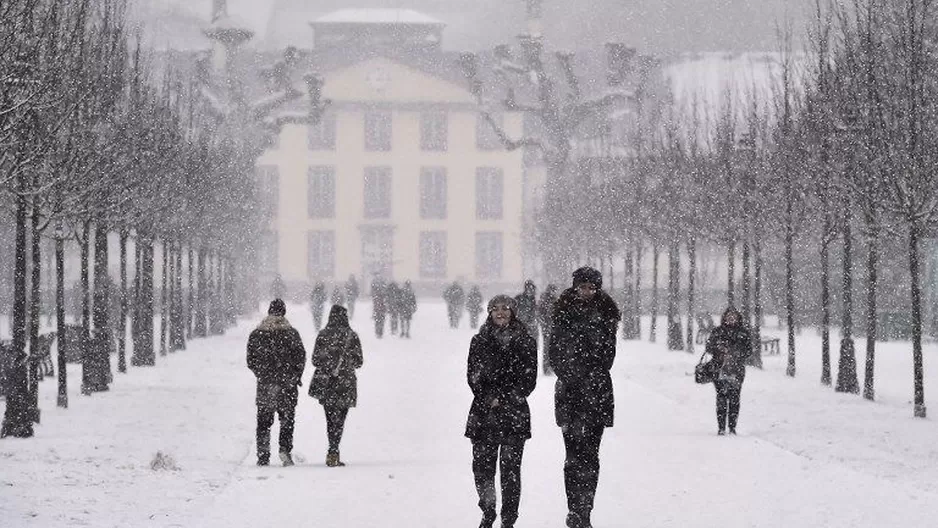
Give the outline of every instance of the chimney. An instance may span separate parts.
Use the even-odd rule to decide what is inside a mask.
[[[536,39],[541,37],[543,33],[543,0],[526,0],[527,30],[528,36]]]

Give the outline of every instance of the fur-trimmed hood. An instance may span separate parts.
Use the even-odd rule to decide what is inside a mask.
[[[621,320],[621,313],[614,300],[602,289],[596,291],[594,297],[589,301],[582,301],[589,306],[595,306],[604,320],[617,322]],[[565,290],[560,296],[555,305],[555,313],[568,314],[581,302],[578,298],[576,289],[571,287]]]
[[[268,316],[264,318],[258,326],[256,330],[265,331],[270,331],[287,330],[293,328],[285,316],[268,315]]]

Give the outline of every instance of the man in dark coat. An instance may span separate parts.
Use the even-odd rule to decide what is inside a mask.
[[[483,517],[480,528],[491,528],[496,516],[495,474],[500,457],[502,501],[501,528],[511,528],[517,520],[521,493],[521,464],[525,441],[531,437],[531,418],[527,398],[535,388],[537,376],[537,346],[524,326],[516,317],[514,300],[505,294],[493,298],[489,304],[489,318],[471,341],[468,359],[467,380],[473,395],[465,435],[473,441],[473,471]]]
[[[386,290],[387,294],[387,304],[390,323],[390,333],[397,336],[401,312],[401,289],[396,282],[392,281],[388,285]]]
[[[359,295],[359,286],[354,274],[351,274],[345,284],[345,291],[348,304],[347,306],[350,319],[354,318],[355,305]]]
[[[527,280],[524,285],[523,292],[516,297],[516,301],[518,309],[518,318],[526,327],[537,343],[539,331],[538,329],[537,308],[537,299],[535,283],[531,280]]]
[[[384,282],[380,277],[376,277],[373,281],[371,287],[371,294],[373,302],[373,312],[372,317],[375,324],[375,331],[376,335],[379,339],[383,337],[385,322],[388,310],[387,288]]]
[[[321,281],[316,283],[311,293],[311,308],[315,330],[318,332],[322,326],[323,311],[326,300],[326,289],[324,284]]]
[[[706,346],[706,353],[711,355],[713,363],[719,370],[715,381],[718,434],[724,435],[728,426],[730,434],[735,435],[740,407],[741,388],[746,376],[746,364],[752,352],[752,343],[750,331],[743,322],[742,315],[731,305],[723,314],[720,325],[711,331]]]
[[[416,296],[410,281],[405,281],[404,285],[399,294],[399,301],[400,323],[401,327],[400,336],[403,338],[411,338],[410,334],[411,322],[417,308],[417,303]]]
[[[447,309],[450,327],[455,329],[458,328],[465,302],[465,292],[458,282],[455,281],[444,290],[443,297],[447,305]]]
[[[549,375],[553,373],[550,364],[548,350],[549,352],[551,337],[551,332],[553,321],[553,312],[554,306],[557,300],[557,287],[553,284],[549,284],[541,296],[539,302],[537,310],[537,315],[543,337],[543,370],[544,374]]]
[[[610,372],[616,353],[616,329],[621,316],[618,308],[612,299],[602,288],[602,274],[593,268],[583,267],[573,272],[573,286],[562,293],[554,307],[549,356],[550,364],[557,376],[555,391],[555,420],[562,430],[566,451],[564,470],[568,507],[567,526],[571,528],[589,528],[599,473],[599,450],[605,427],[613,427],[614,407],[613,387]]]
[[[471,328],[474,330],[478,328],[479,317],[483,309],[482,305],[483,301],[482,293],[477,285],[473,285],[470,290],[466,298],[466,308],[469,315],[469,320]]]
[[[305,365],[306,354],[300,335],[285,318],[286,309],[283,300],[275,299],[269,306],[268,315],[250,335],[247,347],[247,365],[256,377],[256,393],[257,421],[256,436],[258,465],[265,466],[269,464],[270,452],[270,432],[276,411],[280,421],[279,454],[284,467],[293,465],[292,455],[293,437],[298,391]]]

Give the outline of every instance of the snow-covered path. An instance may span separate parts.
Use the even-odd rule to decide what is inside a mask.
[[[392,336],[377,341],[366,324],[369,307],[362,305],[354,323],[364,341],[365,365],[360,372],[360,406],[351,411],[341,452],[348,468],[325,468],[325,426],[321,407],[302,393],[295,439],[296,467],[255,467],[253,449],[253,380],[243,363],[244,342],[252,324],[247,321],[228,336],[192,343],[189,350],[169,356],[154,369],[137,369],[116,379],[111,392],[86,398],[73,393],[69,411],[56,410],[52,383],[43,386],[44,422],[34,439],[0,441],[0,526],[167,526],[232,527],[285,526],[346,527],[475,526],[479,519],[470,468],[470,444],[462,435],[470,395],[463,376],[470,330],[444,330],[442,305],[422,305],[410,342]],[[938,428],[932,420],[911,420],[909,409],[831,393],[807,380],[787,380],[778,371],[779,358],[768,358],[766,371],[752,371],[745,387],[739,438],[715,436],[711,388],[695,386],[686,375],[696,358],[655,345],[622,342],[615,371],[617,426],[607,432],[602,449],[602,468],[594,522],[597,527],[703,527],[927,527],[938,517]],[[563,446],[552,416],[553,379],[542,377],[531,401],[534,437],[526,447],[523,471],[524,484],[519,527],[562,527],[565,510],[562,473]],[[311,349],[313,336],[307,310],[291,305],[288,315]],[[148,466],[158,449],[174,457],[179,470],[155,471]],[[881,390],[889,395],[888,377]]]

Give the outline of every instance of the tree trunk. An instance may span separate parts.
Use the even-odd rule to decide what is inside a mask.
[[[627,248],[624,260],[624,273],[623,277],[624,293],[623,307],[622,338],[625,340],[633,340],[638,338],[636,331],[637,327],[635,320],[638,316],[635,312],[634,288],[633,263],[633,255],[630,248]]]
[[[193,331],[194,338],[203,338],[207,336],[207,316],[205,308],[207,286],[206,265],[207,255],[205,249],[198,249],[197,262],[197,285],[195,313],[195,325]]]
[[[635,317],[635,331],[636,339],[640,339],[641,337],[642,291],[642,275],[643,271],[642,267],[643,247],[639,241],[636,251],[636,255],[634,263],[635,277],[635,292],[634,299],[635,307],[634,311]]]
[[[822,341],[822,366],[821,383],[827,386],[831,386],[830,349],[830,295],[829,278],[830,274],[829,265],[829,244],[827,237],[831,230],[831,220],[829,215],[825,215],[821,244],[821,299],[822,319],[821,323]]]
[[[93,392],[95,367],[91,350],[91,285],[90,264],[92,239],[91,220],[85,220],[83,228],[83,238],[81,242],[81,313],[82,340],[80,353],[82,358],[82,378],[81,393],[87,395]]]
[[[12,330],[12,350],[7,369],[6,404],[3,422],[0,428],[0,438],[9,436],[23,438],[32,437],[34,433],[28,402],[28,378],[26,346],[27,272],[27,249],[26,239],[28,203],[22,195],[15,197],[16,205],[14,280]],[[20,192],[26,191],[23,176],[19,176],[17,181]]]
[[[138,366],[155,366],[155,352],[153,344],[154,317],[153,258],[153,243],[148,236],[138,236],[141,257],[140,268],[140,290],[138,300],[139,309],[138,335],[135,345],[133,365]]]
[[[169,261],[166,241],[164,239],[161,244],[162,263],[161,268],[160,308],[159,345],[159,353],[162,357],[167,355],[167,349],[168,313],[168,263]]]
[[[120,233],[120,283],[119,304],[120,302],[119,315],[120,319],[117,326],[118,338],[118,371],[121,373],[126,373],[126,334],[127,330],[126,325],[128,312],[127,257],[127,253],[128,233],[126,229],[122,229]]]
[[[669,350],[684,350],[683,338],[678,306],[679,302],[680,286],[680,261],[679,246],[677,242],[672,241],[669,245],[668,282],[668,304],[667,308],[668,334],[667,344]]]
[[[109,322],[110,303],[109,298],[109,279],[108,228],[103,220],[99,220],[95,225],[94,248],[94,284],[93,307],[93,324],[94,330],[91,349],[95,368],[94,372],[95,376],[90,391],[106,391],[112,378],[110,362],[110,355],[112,347],[112,335]]]
[[[141,296],[142,260],[143,250],[140,237],[138,232],[135,238],[135,269],[133,289],[131,317],[132,317],[131,328],[131,333],[133,346],[132,365],[137,366],[137,361],[142,361],[142,358],[138,358],[138,349],[142,349],[141,337],[142,335],[141,329],[142,319]]]
[[[743,322],[747,327],[751,327],[752,323],[751,298],[751,246],[750,242],[747,238],[742,245],[742,258],[741,297],[741,313]]]
[[[193,336],[194,312],[194,253],[190,244],[188,251],[188,260],[187,264],[188,278],[188,301],[186,305],[186,338],[190,340]]]
[[[924,398],[923,367],[922,332],[921,289],[919,274],[920,270],[918,241],[919,237],[918,227],[914,225],[910,227],[909,242],[909,258],[911,283],[913,366],[914,416],[918,418],[926,418],[927,414]]]
[[[727,251],[728,266],[727,275],[727,302],[728,306],[735,306],[735,271],[736,249],[736,243],[735,240],[728,242]]]
[[[850,211],[850,205],[849,200],[845,206],[843,240],[843,300],[842,329],[838,369],[838,380],[835,388],[836,392],[850,393],[855,394],[859,393],[859,387],[856,369],[856,359],[854,343],[852,335],[853,325],[852,314],[853,310],[852,295],[853,274],[852,249],[852,237]]]
[[[182,277],[183,270],[182,263],[182,247],[178,242],[175,246],[175,256],[174,293],[171,326],[172,346],[174,350],[186,350],[185,331],[185,319],[183,307],[183,300]]]
[[[762,287],[762,271],[763,267],[761,239],[758,235],[756,239],[753,243],[753,249],[755,265],[753,301],[754,311],[754,319],[752,337],[753,341],[752,352],[750,356],[749,365],[759,368],[763,368],[761,337],[761,327],[763,320]]]
[[[67,340],[65,313],[64,260],[64,240],[58,237],[55,242],[56,293],[56,311],[58,384],[57,407],[68,408],[67,375],[67,362],[66,353],[68,345]]]
[[[795,320],[794,291],[794,274],[793,251],[794,241],[793,192],[790,181],[786,178],[786,215],[785,238],[785,292],[787,336],[787,362],[786,375],[793,378],[796,374]]]
[[[41,296],[41,274],[42,266],[40,221],[41,217],[39,208],[34,205],[31,212],[31,256],[32,264],[29,303],[29,374],[28,378],[30,398],[31,418],[34,423],[40,423],[40,413],[38,397],[38,385],[40,380],[39,365],[39,345]]]
[[[867,226],[869,234],[867,260],[867,303],[866,326],[866,350],[864,384],[863,397],[871,401],[875,399],[875,354],[877,334],[877,295],[878,279],[877,275],[878,257],[878,228],[876,220],[873,215],[867,214]]]
[[[652,306],[650,328],[650,334],[649,339],[652,343],[656,342],[656,336],[658,309],[658,269],[659,255],[660,251],[657,242],[653,246],[653,267],[652,290]]]
[[[686,334],[687,352],[692,354],[695,352],[694,339],[695,305],[695,283],[697,266],[696,257],[696,242],[695,238],[691,238],[688,242],[687,247],[689,264],[688,281],[688,305],[687,312],[688,316]]]

